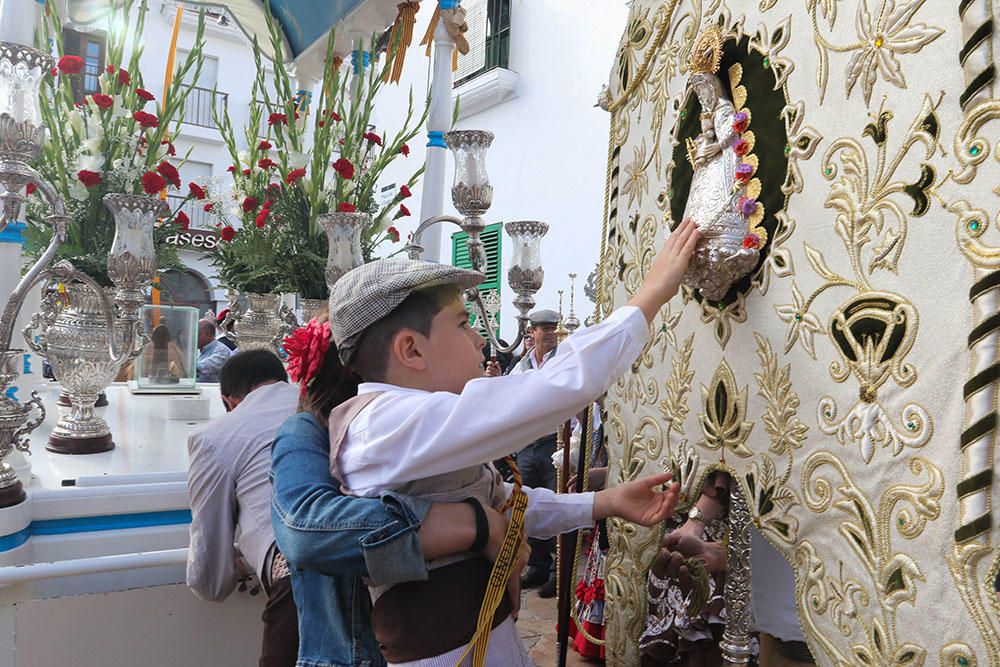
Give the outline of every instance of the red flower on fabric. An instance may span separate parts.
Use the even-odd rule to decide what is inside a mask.
[[[236,234],[236,230],[231,226],[227,225],[221,229],[220,233],[221,239],[225,242],[231,242],[235,238]]]
[[[272,144],[266,140],[261,140],[258,145],[258,149],[263,151],[272,149]]]
[[[80,170],[77,174],[78,180],[88,189],[94,186],[101,184],[103,181],[102,177],[100,173],[88,170]]]
[[[78,74],[83,70],[84,62],[82,58],[74,55],[65,55],[60,57],[57,63],[57,67],[60,73],[74,75]]]
[[[29,182],[26,187],[26,195],[30,196],[31,195],[37,190],[36,186],[33,182]]]
[[[285,182],[289,184],[293,184],[297,181],[305,176],[306,170],[303,168],[299,168],[293,170],[289,172],[285,178]]]
[[[347,158],[340,158],[332,164],[333,168],[342,179],[349,180],[353,178],[355,173],[355,167]]]
[[[179,172],[175,166],[168,162],[161,162],[155,169],[174,187],[179,189],[181,186],[181,182]]]
[[[288,356],[287,371],[290,379],[300,384],[300,394],[304,395],[322,365],[330,345],[331,332],[329,322],[318,322],[314,317],[306,325],[295,330],[292,335],[284,339],[283,346]]]
[[[158,119],[155,115],[142,111],[135,111],[132,116],[143,128],[153,128],[158,127]]]
[[[745,249],[758,249],[762,246],[760,237],[752,233],[745,236],[742,242],[742,247]]]
[[[258,166],[262,169],[270,169],[278,165],[274,161],[269,158],[263,158],[258,161]]]
[[[113,105],[114,101],[112,97],[105,94],[96,93],[91,96],[96,106],[104,110],[111,108]]]
[[[733,151],[738,157],[742,157],[746,155],[749,151],[749,145],[746,140],[741,138],[733,145]]]
[[[386,231],[387,236],[391,242],[395,243],[399,242],[400,238],[400,233],[395,226],[390,226]]]
[[[753,177],[754,169],[752,165],[745,162],[742,162],[736,166],[735,180],[740,183],[746,183]]]
[[[127,86],[130,84],[131,80],[130,76],[127,70],[119,67],[117,74],[117,78],[119,83],[123,86]]]
[[[403,184],[400,188],[400,192],[399,193],[400,197],[405,198],[411,197],[412,193],[407,185]]]
[[[410,150],[407,144],[404,143],[400,148],[400,152],[404,157],[408,157],[410,153]]]
[[[208,202],[203,206],[203,210],[206,212],[210,212],[213,210],[214,206],[214,202]]]
[[[156,194],[163,190],[166,185],[166,181],[160,174],[153,172],[147,172],[142,175],[141,180],[144,192],[151,195]]]
[[[138,97],[145,102],[153,101],[155,99],[154,95],[150,92],[146,90],[141,88],[136,88],[135,92]]]
[[[200,200],[204,200],[207,196],[205,189],[199,185],[193,182],[189,182],[189,196],[195,199]]]
[[[377,134],[373,132],[367,132],[363,134],[363,138],[379,146],[383,146],[383,141],[381,137]]]
[[[271,213],[270,209],[268,207],[264,207],[257,215],[255,219],[255,226],[258,228],[262,228],[265,226],[268,219]]]
[[[190,220],[186,213],[180,210],[175,217],[175,222],[184,230],[189,230]]]
[[[749,117],[746,112],[741,111],[734,114],[732,126],[735,132],[740,133],[745,132],[749,124]]]
[[[357,208],[354,204],[346,202],[341,202],[338,207],[338,212],[356,212]]]
[[[287,125],[287,117],[285,114],[277,113],[271,113],[268,118],[268,125],[273,126],[277,124]]]
[[[244,212],[250,212],[256,209],[259,204],[259,200],[256,198],[251,196],[247,196],[243,201],[241,206]]]

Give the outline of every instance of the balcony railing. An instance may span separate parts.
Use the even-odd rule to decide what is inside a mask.
[[[210,214],[205,211],[201,201],[190,201],[180,209],[189,216],[190,228],[205,229],[212,229],[214,222]],[[173,212],[185,199],[183,196],[172,195],[167,195],[167,202]]]
[[[216,128],[213,112],[213,107],[217,102],[221,107],[220,112],[224,112],[227,108],[228,102],[228,93],[214,91],[210,89],[192,86],[186,99],[183,122],[192,125],[209,128]]]

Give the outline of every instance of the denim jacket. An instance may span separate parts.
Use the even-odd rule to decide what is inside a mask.
[[[329,473],[329,433],[309,413],[299,413],[283,423],[273,443],[271,477],[273,486],[272,517],[277,545],[289,563],[294,597],[298,608],[300,642],[297,667],[339,667],[384,665],[370,625],[370,599],[361,575],[383,585],[428,578],[416,531],[431,506],[428,501],[388,492],[377,499],[345,497]]]

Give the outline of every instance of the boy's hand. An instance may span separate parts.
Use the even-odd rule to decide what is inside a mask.
[[[649,322],[653,320],[660,308],[677,293],[686,271],[691,257],[700,238],[700,233],[694,221],[688,218],[672,233],[653,261],[641,287],[628,303],[641,309]]]
[[[651,526],[661,522],[673,514],[677,503],[680,487],[678,483],[672,483],[666,491],[661,491],[657,488],[669,482],[673,476],[670,472],[645,477],[611,489],[597,492],[594,503],[594,520],[616,516],[644,526]]]

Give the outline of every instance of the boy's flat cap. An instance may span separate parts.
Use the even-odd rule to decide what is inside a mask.
[[[466,290],[485,281],[485,274],[445,264],[399,258],[390,258],[367,263],[348,272],[335,285],[330,296],[329,318],[332,337],[342,361],[348,363],[364,331],[391,313],[413,292],[421,289],[450,284]]]
[[[557,325],[560,320],[559,314],[555,311],[548,309],[538,309],[529,314],[529,321],[531,325]]]

